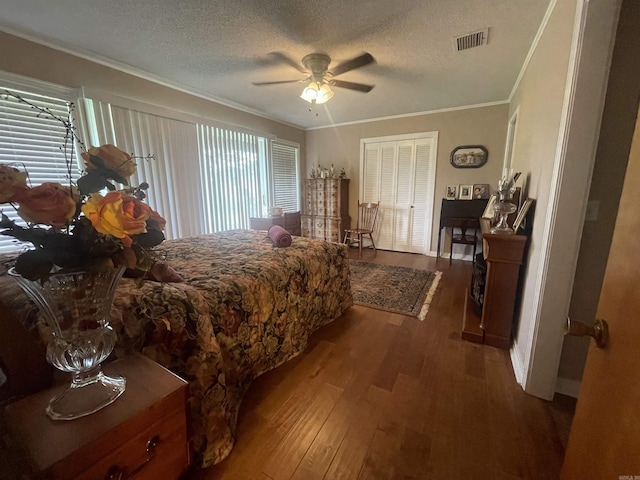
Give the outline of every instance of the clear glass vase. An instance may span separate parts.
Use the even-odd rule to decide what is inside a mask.
[[[53,274],[44,281],[30,281],[11,269],[9,273],[39,308],[45,319],[49,331],[46,354],[49,362],[60,371],[72,373],[72,380],[68,388],[52,398],[46,410],[47,415],[54,420],[70,420],[91,414],[112,403],[125,391],[126,381],[122,376],[106,376],[101,369],[101,364],[109,355],[115,346],[116,336],[108,321],[116,286],[123,274],[124,267],[102,271],[94,271]]]
[[[495,206],[494,208],[496,215],[498,218],[498,222],[495,226],[490,229],[490,232],[496,234],[513,234],[514,230],[508,224],[508,216],[516,211],[517,207],[513,204],[509,202],[504,200],[500,200]]]

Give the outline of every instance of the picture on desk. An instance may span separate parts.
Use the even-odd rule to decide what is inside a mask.
[[[457,199],[458,185],[447,185],[445,198],[448,200],[455,200]]]
[[[473,185],[460,185],[459,190],[459,199],[462,200],[471,200],[473,197]]]
[[[489,199],[490,195],[490,185],[488,184],[474,184],[473,187],[473,199]]]

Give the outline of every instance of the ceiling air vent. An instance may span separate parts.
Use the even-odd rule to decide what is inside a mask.
[[[454,47],[456,51],[461,51],[476,47],[478,47],[486,44],[488,40],[488,27],[486,29],[472,33],[456,37],[454,37]]]

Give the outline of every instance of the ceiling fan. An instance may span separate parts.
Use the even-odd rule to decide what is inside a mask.
[[[303,99],[311,103],[321,104],[329,100],[333,95],[332,86],[366,93],[372,90],[375,86],[339,80],[334,77],[376,62],[371,54],[365,53],[342,63],[329,70],[331,59],[328,55],[320,53],[311,53],[302,58],[302,66],[282,53],[275,52],[271,55],[276,55],[283,61],[307,76],[303,79],[262,82],[253,82],[253,85],[260,86],[280,84],[309,82],[301,95]]]

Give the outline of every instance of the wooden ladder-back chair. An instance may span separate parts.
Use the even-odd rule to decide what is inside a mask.
[[[343,242],[349,246],[355,243],[358,243],[359,253],[358,258],[362,258],[362,246],[364,237],[368,237],[371,242],[371,246],[374,250],[376,252],[375,244],[372,236],[378,211],[378,203],[358,203],[358,212],[357,225],[356,229],[346,229]]]

